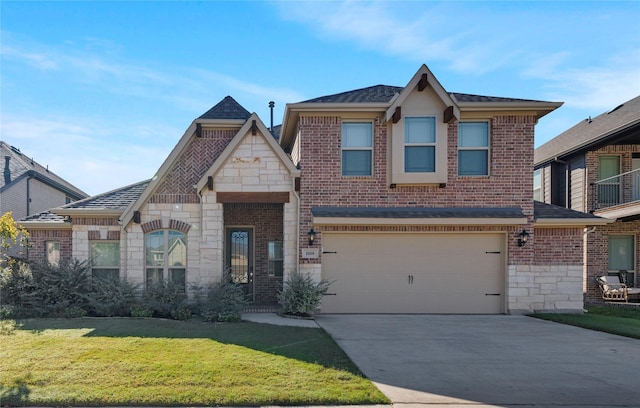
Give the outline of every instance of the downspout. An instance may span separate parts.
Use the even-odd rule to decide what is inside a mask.
[[[301,202],[299,194],[295,190],[295,178],[294,181],[294,187],[292,191],[295,196],[297,200],[297,211],[296,234],[296,273],[299,274],[300,272],[300,224]]]

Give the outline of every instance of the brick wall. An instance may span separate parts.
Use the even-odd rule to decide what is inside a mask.
[[[154,196],[150,198],[150,203],[199,203],[199,199],[193,187],[207,171],[237,133],[237,129],[227,129],[223,130],[213,129],[203,129],[201,138],[195,137],[191,139],[177,162],[157,189]]]
[[[256,303],[277,303],[276,292],[282,289],[283,277],[268,276],[268,241],[283,241],[283,204],[224,204],[224,222],[226,227],[239,226],[254,226],[254,266],[254,290]]]
[[[586,256],[587,260],[586,289],[585,300],[589,301],[602,300],[601,294],[595,281],[595,277],[608,274],[608,240],[610,235],[630,235],[634,236],[635,242],[635,252],[634,257],[635,261],[636,281],[636,286],[638,286],[638,269],[640,253],[639,249],[638,240],[640,236],[640,220],[626,222],[617,222],[603,226],[598,226],[594,232],[587,234],[587,252]]]
[[[490,177],[458,177],[457,172],[457,123],[448,126],[448,183],[443,189],[436,185],[400,185],[391,189],[387,181],[388,129],[386,124],[374,124],[374,140],[373,175],[369,177],[342,177],[341,172],[341,118],[336,116],[301,116],[299,123],[301,138],[301,213],[300,242],[302,247],[306,246],[306,234],[312,223],[311,206],[376,206],[479,207],[521,207],[528,218],[533,216],[533,184],[532,180],[533,162],[533,144],[535,116],[502,116],[492,118],[490,122],[491,134]],[[531,262],[533,256],[530,250],[515,251],[513,262]],[[321,228],[316,228],[318,242],[321,246]],[[515,230],[508,242],[516,238]]]
[[[31,247],[28,251],[28,258],[30,261],[43,262],[47,260],[46,253],[46,241],[60,241],[60,262],[65,263],[71,261],[72,257],[72,232],[69,228],[68,230],[29,230],[30,236],[29,240]]]

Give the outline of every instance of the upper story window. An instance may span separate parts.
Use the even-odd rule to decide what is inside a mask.
[[[60,241],[46,241],[46,259],[49,264],[53,266],[59,266],[60,262]]]
[[[95,278],[117,280],[119,279],[120,263],[120,246],[118,241],[92,241],[90,245],[91,253],[92,275]]]
[[[181,232],[173,230],[160,230],[147,233],[145,237],[146,277],[147,286],[165,281],[186,287],[187,240],[185,234]]]
[[[538,169],[534,171],[533,178],[533,199],[537,201],[543,201],[542,192],[542,178],[541,171],[542,170]]]
[[[489,124],[486,122],[460,122],[458,126],[458,176],[485,176],[489,175],[488,169],[489,155]]]
[[[404,147],[404,170],[406,173],[427,172],[434,172],[436,167],[435,150],[436,152],[436,134],[435,117],[405,117]]]
[[[373,144],[373,126],[371,122],[344,122],[342,125],[342,140],[341,144],[342,152],[342,176],[372,176]]]

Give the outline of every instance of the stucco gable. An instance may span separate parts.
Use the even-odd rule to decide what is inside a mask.
[[[393,120],[395,114],[397,114],[398,110],[413,93],[418,92],[422,92],[428,88],[432,91],[425,94],[430,97],[434,97],[446,107],[450,107],[452,116],[451,119],[460,117],[460,111],[457,105],[450,95],[439,82],[427,66],[423,64],[401,92],[397,96],[392,102],[386,113],[386,121]]]
[[[268,129],[254,112],[250,117],[198,182],[195,189],[199,192],[212,187],[217,191],[288,191],[291,187],[291,177],[299,176],[300,172],[271,135]]]

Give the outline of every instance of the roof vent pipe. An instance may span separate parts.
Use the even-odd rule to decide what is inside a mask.
[[[273,133],[273,112],[275,104],[274,100],[269,102],[270,114],[270,132]]]
[[[5,185],[10,183],[11,181],[11,173],[9,165],[10,159],[12,157],[8,156],[5,156],[4,176],[4,179]]]

